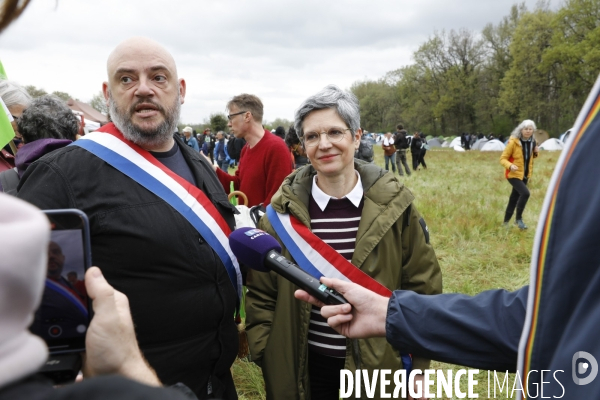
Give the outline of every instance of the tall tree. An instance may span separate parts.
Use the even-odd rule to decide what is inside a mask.
[[[511,66],[503,79],[499,102],[501,108],[510,115],[517,116],[519,120],[532,119],[539,125],[547,129],[555,125],[558,102],[556,93],[557,85],[555,66],[542,65],[543,54],[551,46],[553,13],[546,8],[541,7],[532,12],[525,13],[519,21],[514,33],[510,47],[512,58]]]
[[[213,132],[223,131],[226,129],[228,122],[226,117],[225,114],[221,113],[215,113],[210,115],[210,125]]]

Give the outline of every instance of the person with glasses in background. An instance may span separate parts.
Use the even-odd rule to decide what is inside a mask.
[[[310,161],[310,165],[297,170],[286,178],[270,203],[276,215],[269,209],[257,226],[281,240],[274,227],[280,215],[287,214],[312,235],[316,249],[323,245],[334,250],[333,255],[350,270],[358,269],[370,280],[376,280],[385,292],[402,288],[424,294],[437,294],[442,292],[442,276],[425,221],[413,203],[415,197],[396,177],[374,164],[353,160],[361,138],[359,103],[352,93],[331,85],[304,101],[296,112],[295,129]],[[330,328],[320,314],[320,309],[300,302],[294,298],[295,285],[273,272],[266,273],[249,270],[247,280],[246,321],[250,352],[253,360],[262,368],[268,399],[339,399],[340,369],[367,369],[370,377],[375,369],[409,369],[410,365],[383,338],[348,340]],[[429,365],[429,359],[413,358],[411,368],[426,369]],[[284,246],[281,254],[294,261],[288,247]]]
[[[234,188],[246,194],[249,207],[261,204],[268,205],[272,197],[280,186],[284,178],[292,172],[293,167],[288,150],[283,140],[267,131],[262,127],[263,104],[257,96],[249,94],[241,94],[232,98],[227,105],[228,113],[227,117],[229,130],[235,137],[245,139],[246,143],[241,152],[238,168],[233,176],[213,165],[215,171],[226,192],[230,192],[230,183],[234,181]]]

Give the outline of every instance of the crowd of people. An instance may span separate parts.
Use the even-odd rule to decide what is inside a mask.
[[[411,151],[413,172],[426,165],[427,142],[422,134],[409,135],[402,125],[382,139],[386,170],[363,160],[359,103],[354,95],[331,85],[304,100],[297,109],[293,128],[270,131],[263,129],[263,103],[253,94],[237,94],[227,103],[229,138],[223,131],[196,133],[190,126],[175,134],[187,84],[178,74],[175,60],[161,44],[138,36],[121,42],[107,59],[107,80],[102,87],[112,121],[93,134],[80,137],[80,123],[65,104],[50,95],[32,100],[20,86],[0,81],[0,96],[13,117],[17,152],[3,151],[0,196],[0,257],[1,287],[20,304],[0,304],[0,322],[9,328],[0,333],[0,399],[51,398],[94,398],[237,399],[231,368],[240,346],[236,321],[247,285],[246,322],[251,359],[262,368],[268,399],[338,399],[340,370],[425,370],[433,358],[493,369],[516,364],[516,343],[524,320],[527,291],[497,292],[468,299],[460,295],[430,296],[442,293],[442,276],[424,216],[418,211],[413,194],[393,173],[411,175],[405,152]],[[84,289],[76,276],[63,284],[93,302],[95,314],[87,334],[84,382],[56,389],[35,374],[48,355],[44,344],[26,331],[42,295],[42,281],[48,274],[49,225],[38,209],[80,208],[89,218],[94,266],[86,272]],[[311,250],[359,284],[324,280],[355,304],[328,308],[273,272],[245,271],[228,249],[227,236],[233,229],[236,210],[226,198],[232,187],[247,195],[249,206],[261,205],[268,209],[257,225],[283,242],[282,254],[307,269],[321,267],[299,257],[286,238],[293,229]],[[506,213],[509,221],[515,208],[520,229],[528,193],[526,186],[537,150],[530,137],[536,126],[525,120],[514,132],[501,161],[513,190]],[[514,329],[505,337],[488,336],[504,322]],[[9,253],[25,235],[29,240],[19,258]],[[423,374],[417,374],[414,385],[423,386]],[[91,378],[116,373],[131,380],[113,377]],[[234,176],[227,170],[237,163]],[[495,359],[486,363],[482,355]]]

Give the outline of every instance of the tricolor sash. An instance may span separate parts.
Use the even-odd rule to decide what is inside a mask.
[[[123,137],[113,124],[107,124],[99,130],[84,136],[72,144],[87,150],[165,201],[185,218],[200,234],[217,254],[223,263],[239,298],[242,292],[242,279],[238,262],[229,246],[228,237],[231,231],[228,225],[209,198],[199,189],[167,168],[150,153]]]
[[[353,282],[385,297],[391,297],[392,292],[384,286],[352,264],[330,246],[320,239],[295,217],[289,214],[281,214],[276,212],[270,204],[267,208],[267,214],[269,221],[285,246],[301,269],[318,279],[322,276]]]
[[[390,298],[392,293],[389,289],[356,267],[311,231],[295,217],[289,214],[281,214],[276,212],[270,204],[266,211],[269,221],[277,234],[300,268],[318,280],[322,276],[353,282],[385,297]],[[412,355],[405,353],[400,353],[403,366],[408,374],[412,369]]]

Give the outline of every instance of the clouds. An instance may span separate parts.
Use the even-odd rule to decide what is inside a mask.
[[[87,101],[99,91],[106,76],[105,68],[107,55],[123,39],[138,35],[152,37],[171,51],[177,63],[180,77],[186,78],[188,91],[182,111],[182,122],[200,122],[210,114],[223,111],[228,98],[243,92],[256,93],[265,103],[265,117],[268,121],[278,117],[290,119],[302,100],[331,82],[347,89],[356,80],[379,78],[389,71],[411,63],[411,54],[436,30],[466,28],[479,32],[487,23],[496,23],[511,10],[512,1],[502,0],[484,2],[477,0],[454,1],[424,0],[418,2],[370,0],[328,1],[301,1],[227,0],[215,1],[179,0],[174,2],[130,0],[126,1],[62,0],[58,2],[32,2],[21,18],[0,37],[0,57],[10,78],[24,85],[32,84],[48,91],[61,90]],[[531,9],[535,1],[530,0],[526,2]]]

